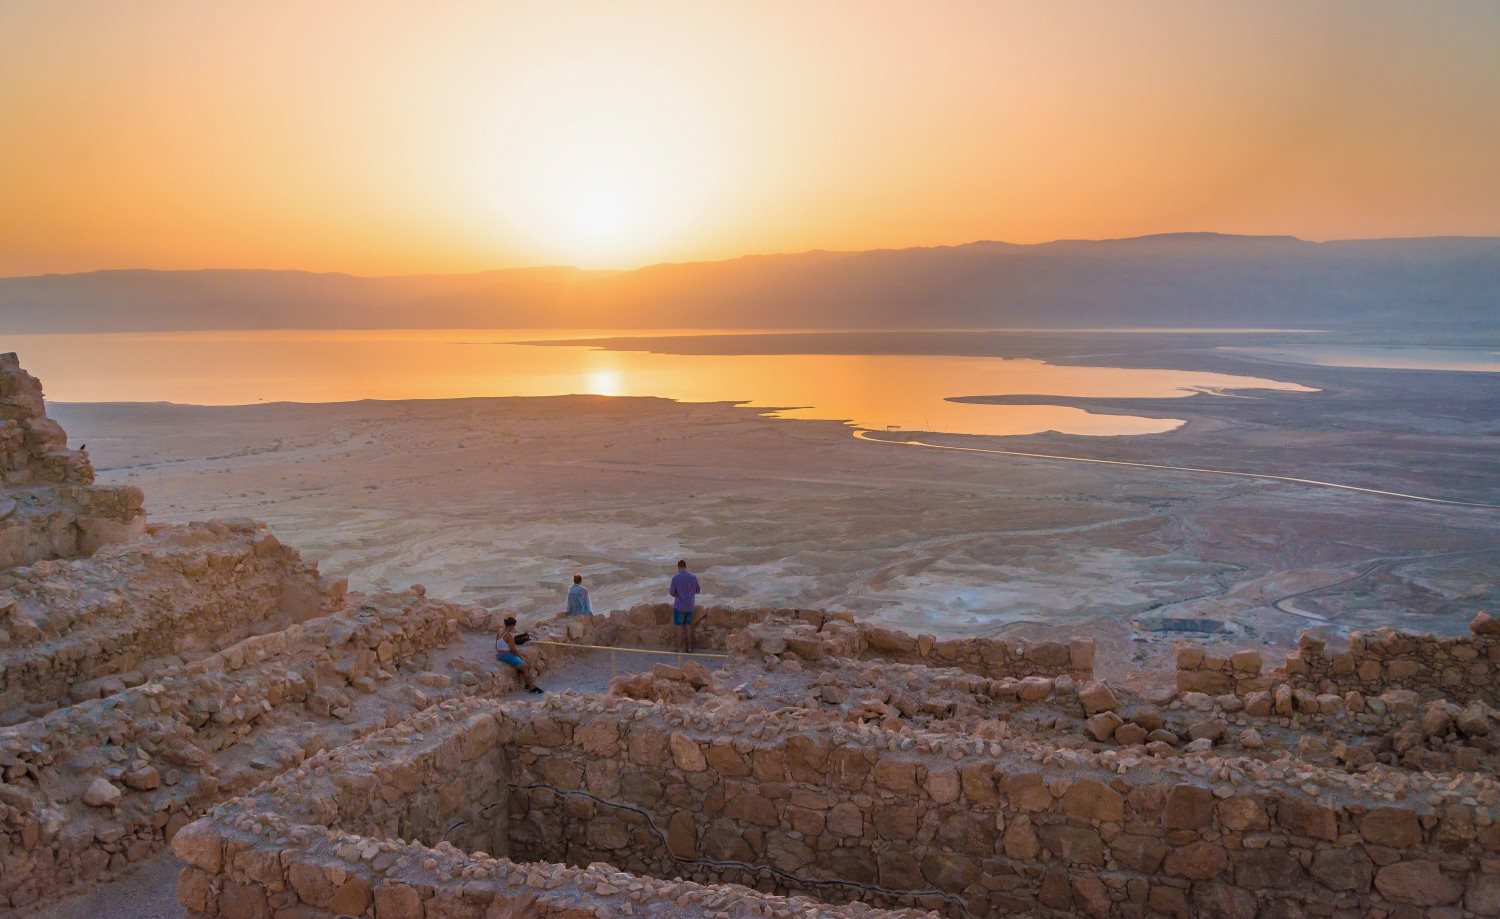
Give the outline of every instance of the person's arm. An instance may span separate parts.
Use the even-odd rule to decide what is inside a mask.
[[[669,588],[669,595],[675,598],[678,594],[677,579],[674,577],[670,583]]]
[[[583,611],[587,613],[592,613],[591,602],[591,596],[589,591],[586,587],[582,588]]]

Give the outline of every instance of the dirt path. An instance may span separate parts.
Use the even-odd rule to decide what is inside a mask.
[[[164,851],[151,859],[138,863],[125,872],[84,892],[40,908],[33,908],[26,914],[34,919],[158,919],[180,919],[186,915],[185,909],[177,902],[175,894],[176,879],[181,866],[170,851]]]

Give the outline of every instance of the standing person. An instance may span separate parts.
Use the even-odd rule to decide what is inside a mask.
[[[544,691],[533,683],[529,667],[519,654],[514,632],[517,620],[513,617],[506,617],[503,621],[503,628],[496,638],[496,660],[514,668],[523,679],[527,692],[539,695]]]
[[[573,585],[568,589],[566,615],[592,615],[590,596],[589,591],[582,584],[583,579],[581,574],[574,574],[573,579]]]
[[[673,607],[673,623],[676,628],[679,650],[690,653],[693,649],[693,625],[696,606],[696,597],[701,591],[701,586],[695,575],[688,570],[686,560],[679,560],[677,564],[678,570],[670,582],[669,593],[674,598]]]

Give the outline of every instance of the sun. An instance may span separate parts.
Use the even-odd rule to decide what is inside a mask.
[[[556,220],[558,227],[573,243],[581,255],[599,254],[619,247],[633,231],[639,232],[646,221],[647,214],[645,202],[632,200],[625,188],[627,181],[624,176],[603,174],[596,170],[571,173],[564,178],[565,188],[557,194]]]
[[[683,83],[666,75],[586,65],[534,74],[523,97],[509,97],[503,118],[497,114],[487,142],[480,143],[491,213],[500,216],[499,232],[546,262],[557,260],[583,267],[611,268],[635,263],[694,236],[722,188],[723,149],[706,127],[711,121]]]

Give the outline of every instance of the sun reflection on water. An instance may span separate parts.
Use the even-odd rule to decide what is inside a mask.
[[[262,401],[316,402],[579,394],[662,397],[690,402],[736,402],[787,418],[843,421],[860,428],[987,435],[1026,434],[1049,430],[1088,435],[1151,434],[1179,427],[1179,420],[1089,412],[1077,407],[1044,404],[990,405],[953,402],[952,397],[1009,394],[1061,397],[1165,397],[1190,395],[1193,390],[1304,390],[1295,384],[1195,371],[1052,365],[1035,359],[885,354],[768,354],[688,355],[602,350],[591,347],[519,345],[510,342],[540,337],[522,330],[385,330],[373,332],[286,331],[138,334],[19,335],[6,339],[31,370],[47,381],[48,397],[60,401],[167,401],[201,404],[244,404]]]

